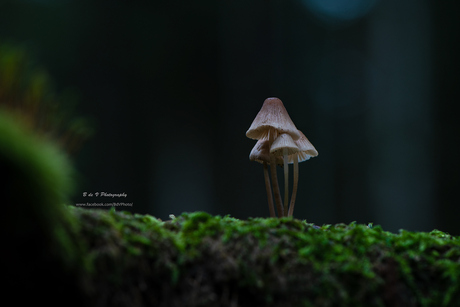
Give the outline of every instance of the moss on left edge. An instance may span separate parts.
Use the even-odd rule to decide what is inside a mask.
[[[0,174],[3,178],[0,192],[2,205],[1,222],[5,239],[2,247],[5,269],[6,293],[14,295],[16,302],[45,298],[49,301],[56,297],[52,293],[66,293],[75,290],[73,279],[63,277],[74,274],[73,270],[81,266],[81,250],[77,242],[77,222],[64,206],[73,187],[72,180],[72,167],[65,155],[49,141],[39,137],[32,131],[21,125],[12,114],[0,110]]]

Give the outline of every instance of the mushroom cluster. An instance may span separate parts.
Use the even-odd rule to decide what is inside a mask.
[[[272,180],[273,192],[279,217],[288,216],[293,216],[293,212],[294,208],[298,185],[298,163],[308,160],[311,157],[317,156],[318,152],[301,131],[297,129],[287,112],[281,100],[277,98],[267,98],[262,107],[247,132],[246,136],[257,141],[251,152],[249,157],[251,161],[255,161],[263,164],[266,189],[270,214],[271,218],[276,216],[269,176],[268,165],[270,165],[271,176]],[[278,182],[276,168],[278,164],[284,168],[284,207],[281,196]],[[293,164],[294,181],[290,205],[288,209],[289,191],[289,171],[288,164]]]

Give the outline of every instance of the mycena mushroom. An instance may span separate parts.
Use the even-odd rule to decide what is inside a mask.
[[[288,217],[288,211],[289,189],[289,179],[288,181],[289,175],[288,160],[289,156],[295,155],[299,150],[298,146],[289,134],[284,133],[279,135],[272,145],[270,149],[270,154],[275,155],[275,157],[282,157],[283,161],[284,169],[284,180],[285,178],[284,186],[285,190],[284,197],[284,210],[283,215]]]
[[[289,116],[281,100],[277,98],[267,98],[264,102],[264,104],[246,133],[247,138],[259,140],[265,137],[268,137],[269,143],[268,142],[270,148],[274,141],[280,134],[287,133],[295,140],[300,139],[300,134]],[[270,166],[275,200],[280,217],[284,215],[283,205],[280,193],[276,172],[276,160],[274,155],[270,155]]]
[[[312,157],[315,157],[319,154],[315,148],[309,141],[301,131],[298,131],[301,137],[297,140],[295,142],[299,150],[299,151],[293,154],[288,157],[289,163],[294,163],[294,181],[292,194],[291,198],[291,202],[289,207],[288,216],[293,216],[294,207],[295,203],[298,186],[298,174],[299,172],[298,163],[308,160]]]
[[[268,169],[268,165],[270,162],[270,156],[269,158],[270,151],[269,142],[268,138],[261,138],[255,145],[251,151],[249,157],[250,161],[255,161],[263,164],[264,172],[264,176],[266,189],[267,197],[269,208],[270,216],[274,217],[276,216],[274,207],[272,194],[269,176]]]

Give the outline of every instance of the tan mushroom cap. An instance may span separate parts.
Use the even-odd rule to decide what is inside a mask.
[[[293,164],[294,158],[297,158],[299,162],[302,162],[308,160],[312,157],[316,157],[318,154],[317,150],[315,148],[300,130],[298,131],[301,137],[297,140],[295,142],[298,148],[299,148],[299,152],[288,156],[288,162]]]
[[[287,155],[292,155],[300,151],[296,143],[289,134],[285,133],[278,136],[273,143],[270,149],[270,153],[275,155],[276,156],[283,156],[284,152],[284,149],[288,150],[287,151]]]
[[[251,151],[249,157],[250,161],[255,161],[259,163],[261,163],[265,162],[269,164],[270,162],[270,153],[269,140],[266,138],[262,139],[260,139],[255,145]],[[281,157],[276,157],[276,164],[281,165],[283,164],[283,161]]]
[[[270,128],[274,128],[278,134],[287,133],[295,140],[300,138],[298,131],[291,119],[281,100],[277,98],[267,98],[258,114],[256,116],[250,127],[245,135],[249,138],[258,140],[266,136]]]

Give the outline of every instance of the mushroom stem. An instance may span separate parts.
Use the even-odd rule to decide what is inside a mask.
[[[265,182],[267,195],[268,203],[269,207],[270,217],[276,217],[273,200],[272,193],[271,189],[269,176],[268,169],[268,164],[265,162],[263,162],[264,172]]]
[[[284,177],[285,181],[284,183],[285,187],[284,198],[284,216],[288,216],[288,211],[289,191],[288,178],[289,180],[288,169],[288,155],[287,157],[288,152],[287,148],[284,148],[283,150],[284,170]]]
[[[272,179],[272,183],[273,187],[275,201],[277,206],[278,216],[282,218],[284,214],[283,205],[279,188],[278,179],[277,181],[276,162],[274,154],[270,154],[270,167]],[[270,148],[273,143],[275,137],[272,129],[270,129],[269,136],[269,142]]]
[[[298,186],[298,175],[299,171],[298,166],[298,157],[295,157],[294,160],[294,177],[293,190],[291,198],[291,203],[290,203],[288,216],[292,217],[293,215],[294,208],[296,197],[297,190]]]

